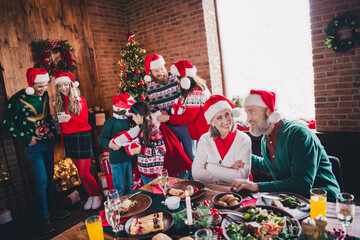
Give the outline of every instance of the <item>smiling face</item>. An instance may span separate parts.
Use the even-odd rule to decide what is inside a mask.
[[[270,112],[267,108],[256,106],[249,106],[244,108],[247,115],[247,121],[250,125],[250,132],[252,135],[257,137],[262,135],[263,134],[268,130],[270,126],[270,122],[267,121],[270,114]]]
[[[45,92],[47,89],[49,82],[41,82],[37,83],[34,83],[33,86],[34,91],[34,95],[38,96],[42,96]]]
[[[68,96],[70,91],[70,83],[68,82],[61,82],[56,85],[56,86],[60,93],[61,93],[65,96]]]
[[[211,125],[216,128],[219,132],[221,137],[226,137],[228,133],[232,130],[233,122],[233,118],[232,118],[230,110],[228,110],[226,109],[219,112],[215,115],[211,121]]]
[[[168,74],[166,69],[163,65],[163,67],[161,67],[154,69],[151,70],[151,75],[155,78],[157,83],[165,84],[166,83],[168,78]]]

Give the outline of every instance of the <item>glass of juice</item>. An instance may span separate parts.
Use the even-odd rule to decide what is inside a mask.
[[[98,216],[95,215],[90,217],[85,220],[85,223],[90,240],[104,240],[103,227],[102,229],[101,218]]]
[[[323,189],[319,188],[315,188],[310,190],[310,215],[312,219],[316,219],[314,218],[321,214],[324,217],[326,217],[326,211],[327,195],[327,191]]]

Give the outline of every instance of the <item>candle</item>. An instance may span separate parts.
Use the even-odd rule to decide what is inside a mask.
[[[187,216],[187,220],[189,225],[192,224],[193,221],[192,216],[191,200],[191,199],[187,190],[185,191],[186,197],[186,206]]]

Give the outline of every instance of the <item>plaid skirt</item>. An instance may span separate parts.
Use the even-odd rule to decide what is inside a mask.
[[[66,157],[76,159],[87,159],[92,157],[92,142],[91,135],[90,131],[84,131],[86,132],[81,132],[70,134],[64,134],[63,137],[63,141],[66,154]]]

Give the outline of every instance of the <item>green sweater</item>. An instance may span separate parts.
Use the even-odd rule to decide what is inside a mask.
[[[100,145],[104,148],[109,148],[109,142],[116,134],[120,132],[129,130],[129,123],[127,119],[118,119],[114,117],[111,117],[105,121],[102,132],[101,133],[98,138],[99,140]],[[127,154],[124,147],[121,147],[120,150],[114,151],[116,150],[109,149],[109,160],[111,164],[123,163],[124,162],[131,161],[134,157]]]
[[[327,192],[327,197],[329,201],[335,201],[337,193],[340,193],[340,188],[332,171],[332,167],[323,146],[317,136],[304,125],[300,123],[284,120],[278,136],[276,148],[274,166],[267,155],[266,140],[263,136],[261,146],[261,150],[263,158],[252,155],[252,162],[253,166],[272,175],[274,181],[268,182],[260,182],[260,190],[266,192],[275,192],[280,191],[296,193],[310,198],[310,188],[324,188]]]
[[[49,141],[50,137],[49,138],[50,133],[56,134],[56,132],[50,112],[49,107],[49,97],[47,91],[41,96],[37,96],[27,95],[24,89],[18,92],[9,99],[5,112],[3,122],[3,126],[14,138],[19,138],[25,147],[27,147],[31,141],[33,136],[41,138],[41,139],[36,141],[39,143],[43,143]]]

